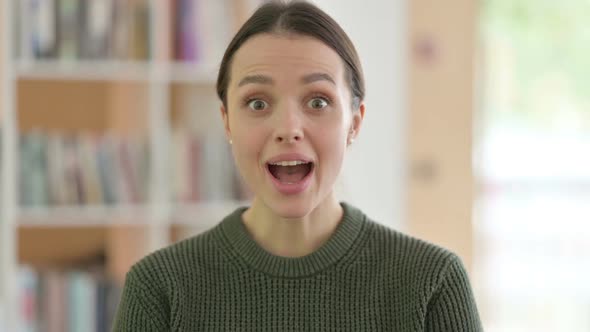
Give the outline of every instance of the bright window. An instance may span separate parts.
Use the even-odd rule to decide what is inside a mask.
[[[487,331],[590,331],[590,20],[590,2],[579,0],[490,0],[482,2],[482,100],[477,130],[475,169],[481,188],[475,207],[476,251],[478,255],[475,278]]]

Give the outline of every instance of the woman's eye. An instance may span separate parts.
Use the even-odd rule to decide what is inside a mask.
[[[328,102],[325,98],[319,97],[318,97],[311,99],[308,103],[308,107],[312,108],[313,109],[322,109],[328,106],[329,103]]]
[[[267,105],[268,104],[264,101],[260,99],[253,99],[248,102],[248,107],[254,110],[258,111],[266,109]]]

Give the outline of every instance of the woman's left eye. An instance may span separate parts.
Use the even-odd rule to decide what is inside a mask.
[[[320,97],[314,97],[316,98],[312,98],[308,103],[308,107],[312,108],[313,109],[322,109],[328,106],[329,104],[328,100],[326,98]]]

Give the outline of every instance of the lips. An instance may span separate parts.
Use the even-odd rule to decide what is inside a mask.
[[[297,161],[293,161],[289,162],[285,161],[277,164],[267,164],[268,169],[273,176],[279,180],[284,183],[294,183],[299,181],[303,179],[311,170],[314,164],[310,162]]]
[[[312,158],[310,158],[302,154],[298,153],[288,153],[286,154],[281,154],[271,158],[271,159],[267,160],[265,164],[271,164],[286,161],[298,161],[309,162],[313,162]]]
[[[313,159],[298,153],[291,153],[287,154],[282,154],[269,159],[265,164],[266,173],[273,184],[276,190],[285,195],[292,195],[300,193],[306,190],[309,186],[313,177],[312,176],[315,170],[315,166]],[[292,167],[292,169],[287,169]]]

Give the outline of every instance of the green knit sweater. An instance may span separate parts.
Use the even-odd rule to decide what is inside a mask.
[[[241,216],[246,208],[239,208],[210,230],[151,254],[134,265],[128,272],[113,331],[470,331],[483,331],[466,272],[459,258],[449,251],[390,229],[369,219],[359,210],[343,202],[344,215],[331,238],[318,250],[304,257],[294,258],[275,256],[262,249],[250,236],[242,222]]]

